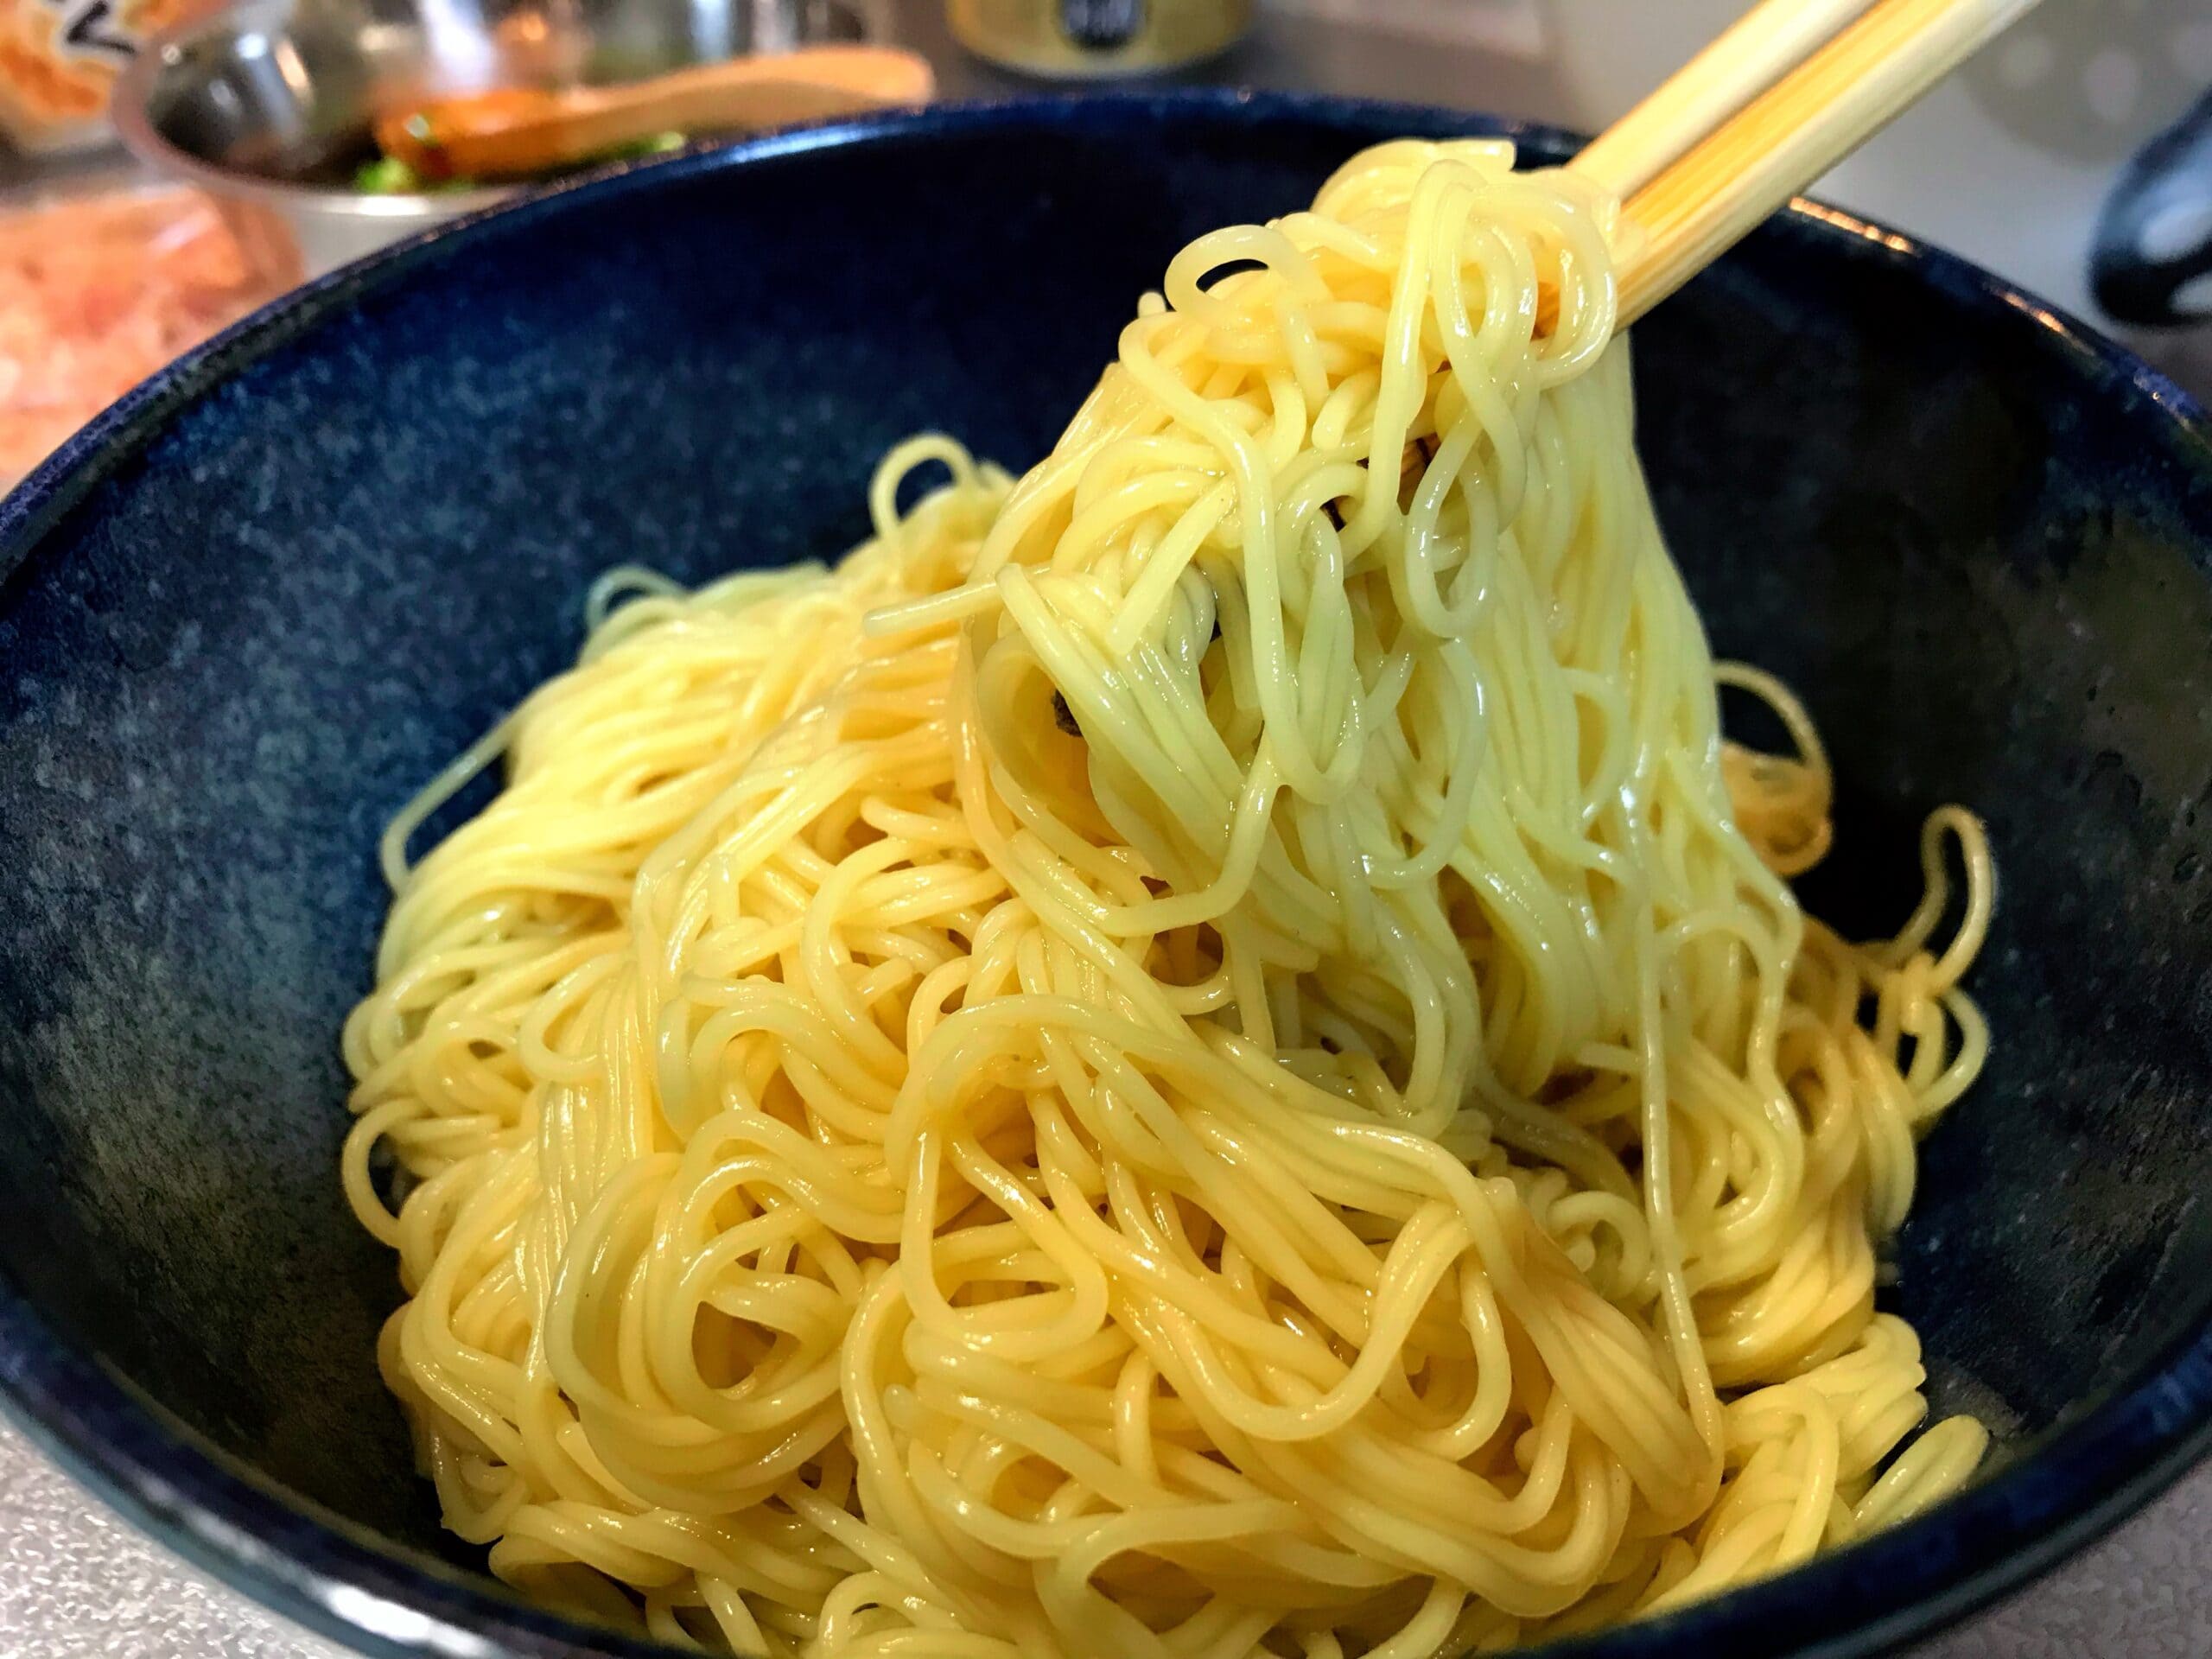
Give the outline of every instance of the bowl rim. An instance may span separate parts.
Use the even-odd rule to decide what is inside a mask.
[[[252,1599],[357,1651],[397,1659],[556,1659],[586,1650],[620,1659],[667,1659],[674,1649],[541,1609],[490,1580],[395,1544],[284,1488],[204,1440],[100,1359],[77,1349],[0,1273],[0,1414],[143,1531]],[[1544,1647],[1551,1659],[1859,1659],[1948,1625],[2081,1548],[2147,1502],[2212,1446],[2212,1284],[2207,1284],[2118,1385],[2039,1437],[2032,1452],[1910,1522],[1778,1575],[1662,1616]],[[181,410],[326,319],[482,241],[578,207],[790,156],[993,129],[1096,129],[1187,119],[1227,128],[1287,118],[1346,128],[1497,136],[1560,158],[1583,141],[1554,127],[1421,105],[1236,88],[1144,89],[1072,99],[1026,96],[871,116],[613,167],[432,227],[292,291],[158,372],[86,426],[0,501],[0,596],[29,565],[48,529],[142,454]],[[1776,218],[1821,258],[1910,271],[1948,307],[2016,325],[2022,343],[2058,359],[2104,396],[2155,408],[2212,497],[2212,418],[2164,375],[2070,315],[1966,260],[1880,224],[1801,197]],[[2212,540],[2194,560],[2212,581]]]

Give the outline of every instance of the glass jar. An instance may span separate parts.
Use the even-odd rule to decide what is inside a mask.
[[[1057,79],[1095,79],[1162,72],[1183,67],[1221,52],[1236,42],[1251,25],[1255,0],[947,0],[947,20],[951,31],[966,48],[993,62],[1026,73]]]

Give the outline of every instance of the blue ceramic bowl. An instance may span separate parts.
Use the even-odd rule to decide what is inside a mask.
[[[574,651],[585,584],[610,563],[642,560],[684,579],[839,550],[863,531],[863,483],[887,445],[932,425],[1016,467],[1043,452],[1173,249],[1202,228],[1291,209],[1357,146],[1396,132],[1510,131],[1541,158],[1567,141],[1459,115],[1304,99],[1168,95],[957,110],[767,140],[612,176],[419,240],[288,299],[143,386],[88,429],[0,508],[0,1391],[38,1440],[160,1538],[281,1610],[375,1652],[456,1656],[648,1651],[523,1605],[442,1535],[372,1363],[372,1335],[397,1294],[391,1262],[345,1214],[334,1169],[345,1116],[335,1032],[367,978],[383,900],[372,857],[380,825],[440,766]],[[1977,986],[1999,1039],[1988,1076],[1933,1135],[1891,1300],[1925,1335],[1940,1404],[1977,1409],[1999,1429],[1999,1454],[1980,1484],[1916,1522],[1782,1578],[1576,1649],[1613,1656],[1864,1655],[1926,1630],[2022,1580],[2143,1501],[2199,1452],[2212,1402],[2212,459],[2204,418],[2152,372],[2024,294],[1880,228],[1809,206],[1783,215],[1637,329],[1643,454],[1673,544],[1719,647],[1783,671],[1821,717],[1841,775],[1838,850],[1808,897],[1847,928],[1890,926],[1917,888],[1914,833],[1928,808],[1956,798],[1987,816],[2005,888]]]

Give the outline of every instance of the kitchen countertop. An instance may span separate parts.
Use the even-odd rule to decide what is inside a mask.
[[[1976,69],[1934,94],[1821,183],[1818,194],[1966,252],[2073,310],[2088,310],[2082,270],[2088,226],[2113,166],[2212,76],[2212,0],[2047,0],[2031,33],[2001,42]],[[1281,0],[1251,40],[1208,72],[1209,78],[1485,108],[1594,130],[1742,9],[1741,0],[1672,0],[1660,7],[1603,0]],[[268,1613],[169,1555],[84,1493],[16,1432],[0,1427],[0,1655],[28,1659],[344,1659],[340,1649]],[[2206,1467],[2089,1551],[1975,1619],[1912,1650],[1912,1659],[2180,1659],[2212,1651],[2212,1467]],[[934,3],[909,3],[898,15],[897,32],[940,61],[947,96],[988,94],[1017,84],[962,57],[948,43]],[[2135,342],[2184,383],[2212,392],[2212,330]]]

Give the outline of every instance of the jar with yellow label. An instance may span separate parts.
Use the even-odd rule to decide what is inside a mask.
[[[1251,25],[1255,0],[947,0],[947,19],[952,33],[966,48],[987,60],[1026,73],[1059,79],[1089,79],[1155,73],[1178,68],[1219,53],[1236,42]]]

